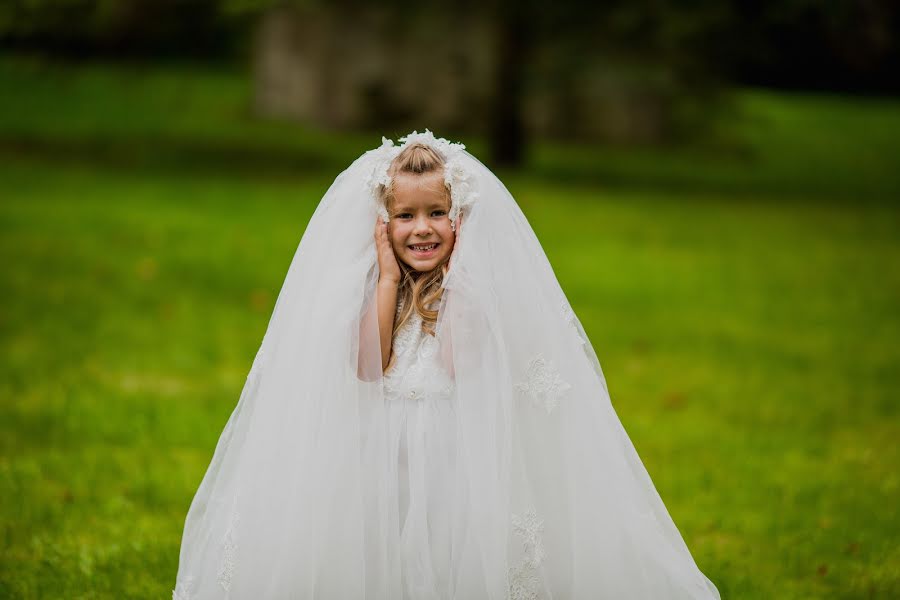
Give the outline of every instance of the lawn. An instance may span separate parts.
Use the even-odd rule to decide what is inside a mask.
[[[898,395],[900,372],[900,101],[784,94],[740,89],[717,144],[664,149],[535,145],[527,169],[500,172],[538,234],[603,366],[614,406],[700,567],[728,599],[900,598],[900,500]],[[5,359],[0,366],[0,524],[0,598],[159,598],[172,594],[184,517],[229,414],[233,410],[300,236],[321,195],[343,166],[392,131],[334,135],[303,126],[258,121],[249,114],[249,80],[238,71],[198,65],[55,65],[6,56],[0,60],[0,289],[0,341]],[[485,145],[477,139],[465,141],[478,155]]]

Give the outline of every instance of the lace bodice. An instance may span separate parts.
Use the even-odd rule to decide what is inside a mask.
[[[414,310],[409,319],[395,334],[392,347],[395,355],[395,363],[384,376],[384,389],[386,398],[395,400],[402,399],[416,401],[439,397],[450,398],[456,385],[441,362],[440,343],[436,337],[423,331],[421,316]],[[398,313],[402,307],[398,303]]]

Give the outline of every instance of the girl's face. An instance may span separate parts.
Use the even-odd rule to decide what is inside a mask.
[[[394,200],[389,210],[390,220],[388,228],[391,244],[397,258],[416,271],[423,272],[432,270],[447,261],[454,247],[455,235],[448,216],[449,202],[445,196],[442,174],[417,175],[402,173],[394,177]]]

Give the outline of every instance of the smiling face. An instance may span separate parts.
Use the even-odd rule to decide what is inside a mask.
[[[403,173],[395,175],[393,183],[393,200],[389,208],[390,222],[388,227],[391,244],[397,258],[414,270],[421,272],[431,271],[447,261],[453,249],[455,238],[448,215],[450,204],[446,190],[443,186],[443,173],[437,172],[423,175]]]

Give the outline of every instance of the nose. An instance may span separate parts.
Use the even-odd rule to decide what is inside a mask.
[[[415,223],[414,231],[415,235],[422,236],[427,236],[431,234],[431,226],[426,217],[419,217]]]

